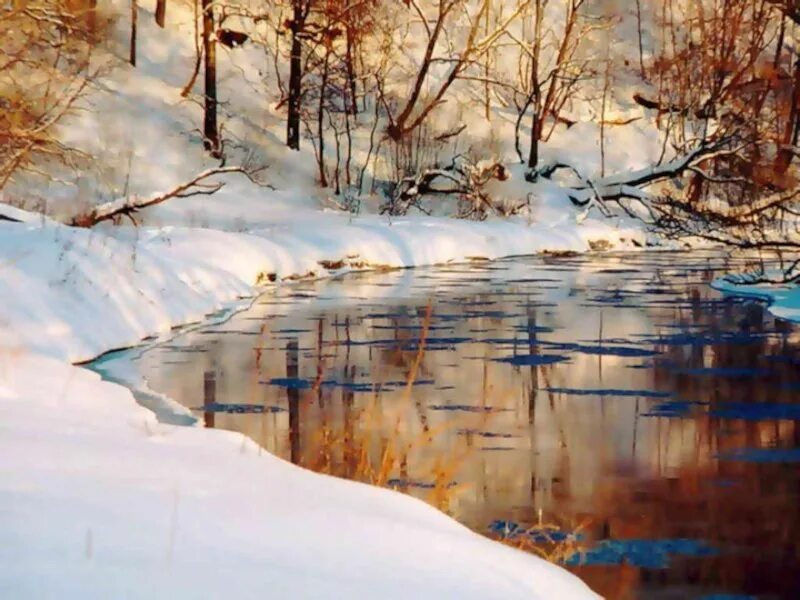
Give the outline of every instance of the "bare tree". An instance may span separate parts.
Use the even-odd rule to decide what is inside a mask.
[[[392,140],[399,141],[420,126],[436,108],[445,102],[445,96],[455,81],[464,76],[469,68],[478,64],[490,49],[507,33],[509,28],[523,13],[531,0],[523,0],[491,30],[481,35],[481,26],[485,21],[490,5],[490,0],[479,0],[475,9],[470,12],[467,0],[435,0],[432,10],[428,11],[416,0],[409,0],[406,4],[413,15],[417,16],[417,28],[422,30],[426,40],[424,50],[415,67],[409,92],[404,95],[404,101],[396,110],[385,96],[386,74],[381,82],[382,101],[385,105],[389,121],[387,133]],[[432,66],[441,64],[448,66],[445,74],[435,80],[432,76]],[[448,30],[457,26],[463,33],[456,43]],[[432,88],[429,93],[424,93],[431,84]]]
[[[165,28],[166,8],[167,4],[167,0],[156,0],[155,21],[161,28]]]
[[[129,55],[129,61],[132,66],[136,67],[137,51],[137,38],[138,16],[138,0],[130,0],[130,11],[131,25],[130,32]]]
[[[515,128],[515,147],[522,162],[523,156],[520,140],[521,126],[526,115],[531,111],[531,133],[527,159],[527,164],[534,174],[540,159],[540,142],[549,139],[556,124],[565,120],[561,113],[582,82],[591,76],[590,61],[580,53],[582,43],[592,31],[604,26],[601,22],[585,20],[583,12],[586,0],[568,0],[554,4],[547,0],[534,0],[531,9],[524,17],[533,24],[524,30],[528,34],[515,39],[520,51],[520,77],[512,90],[512,98],[518,113]]]
[[[64,144],[55,131],[57,126],[74,108],[84,94],[93,75],[89,70],[89,60],[98,32],[86,16],[95,10],[92,4],[81,6],[61,0],[30,0],[0,7],[0,99],[0,190],[22,171],[52,178],[43,164],[48,161],[76,168],[83,155],[77,150]]]
[[[70,220],[70,224],[79,227],[91,227],[105,221],[117,221],[123,217],[127,217],[135,225],[135,214],[143,209],[157,205],[171,199],[188,197],[200,195],[211,195],[223,188],[225,184],[216,178],[221,175],[236,173],[243,174],[255,183],[260,183],[254,178],[261,169],[239,166],[222,166],[208,169],[201,172],[189,180],[178,185],[169,191],[155,193],[145,197],[124,197],[100,204],[85,212],[75,216]],[[217,179],[209,184],[208,179]]]
[[[203,133],[204,147],[214,157],[219,159],[222,155],[217,120],[217,104],[216,48],[215,29],[214,4],[213,0],[202,0],[202,31],[204,66],[204,120]]]

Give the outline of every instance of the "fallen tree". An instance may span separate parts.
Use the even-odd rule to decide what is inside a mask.
[[[127,217],[135,225],[137,224],[134,215],[141,210],[164,202],[171,199],[213,194],[223,188],[226,183],[219,181],[207,181],[216,176],[231,173],[237,173],[242,174],[255,183],[260,183],[255,180],[256,173],[263,169],[253,169],[242,166],[220,166],[211,168],[201,172],[191,179],[178,185],[170,191],[155,193],[145,197],[132,196],[120,198],[95,206],[91,209],[72,218],[68,224],[79,227],[91,227],[105,221],[118,221],[123,217]]]

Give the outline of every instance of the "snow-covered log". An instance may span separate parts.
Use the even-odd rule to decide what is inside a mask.
[[[724,154],[733,152],[721,144],[701,145],[690,152],[665,163],[625,173],[611,175],[594,180],[584,180],[584,184],[570,191],[569,195],[573,203],[579,206],[585,206],[594,200],[602,201],[629,198],[637,200],[645,200],[648,196],[643,188],[683,175],[685,171],[705,161]]]
[[[146,197],[133,196],[120,198],[95,206],[89,211],[72,218],[70,225],[84,227],[91,227],[101,222],[125,216],[135,222],[133,215],[139,210],[156,205],[173,198],[182,198],[199,195],[210,195],[218,191],[224,186],[224,182],[207,183],[207,180],[215,176],[230,173],[241,173],[253,180],[254,171],[241,166],[224,166],[206,169],[191,179],[166,192],[159,192]]]

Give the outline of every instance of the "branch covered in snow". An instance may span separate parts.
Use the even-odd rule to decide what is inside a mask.
[[[414,175],[404,178],[397,183],[392,196],[382,208],[380,212],[395,215],[405,215],[412,206],[423,212],[428,213],[421,202],[424,197],[433,195],[458,197],[459,202],[458,218],[482,220],[491,214],[507,216],[519,212],[528,202],[512,206],[507,206],[493,197],[484,187],[492,180],[505,181],[509,176],[508,170],[500,163],[493,161],[480,161],[474,164],[459,155],[455,157],[448,167],[425,169]]]
[[[136,223],[132,215],[142,209],[159,204],[173,198],[182,198],[200,195],[210,195],[220,190],[225,184],[219,181],[207,184],[207,180],[215,176],[228,173],[239,173],[243,174],[253,181],[257,170],[250,169],[240,166],[224,166],[207,169],[191,179],[166,192],[159,192],[143,198],[135,196],[119,198],[96,206],[86,213],[81,214],[73,218],[70,223],[72,226],[91,227],[101,222],[126,216]]]

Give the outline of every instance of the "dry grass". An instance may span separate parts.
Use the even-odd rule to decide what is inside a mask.
[[[323,424],[309,442],[311,446],[304,454],[302,465],[313,471],[407,492],[412,488],[421,492],[416,495],[445,512],[449,511],[455,499],[466,486],[456,484],[456,476],[472,450],[466,447],[449,452],[444,456],[439,452],[432,451],[438,440],[459,426],[456,422],[432,428],[425,424],[419,433],[405,432],[403,425],[403,415],[415,405],[413,389],[419,375],[425,352],[426,342],[431,322],[432,308],[429,303],[424,317],[418,348],[408,363],[405,384],[400,401],[393,406],[392,417],[385,414],[377,393],[373,393],[368,403],[351,416],[351,426],[337,427]],[[308,394],[315,394],[322,380],[318,373],[317,381]],[[425,461],[425,454],[429,454],[434,457]],[[409,472],[409,464],[414,464],[413,472]]]
[[[573,524],[565,527],[552,523],[543,523],[540,510],[539,517],[539,523],[524,529],[514,531],[512,536],[496,536],[495,539],[508,546],[534,554],[550,562],[564,564],[569,558],[586,550],[586,545],[581,538],[581,532],[587,528],[588,522]],[[560,534],[566,531],[570,532],[563,539]]]

